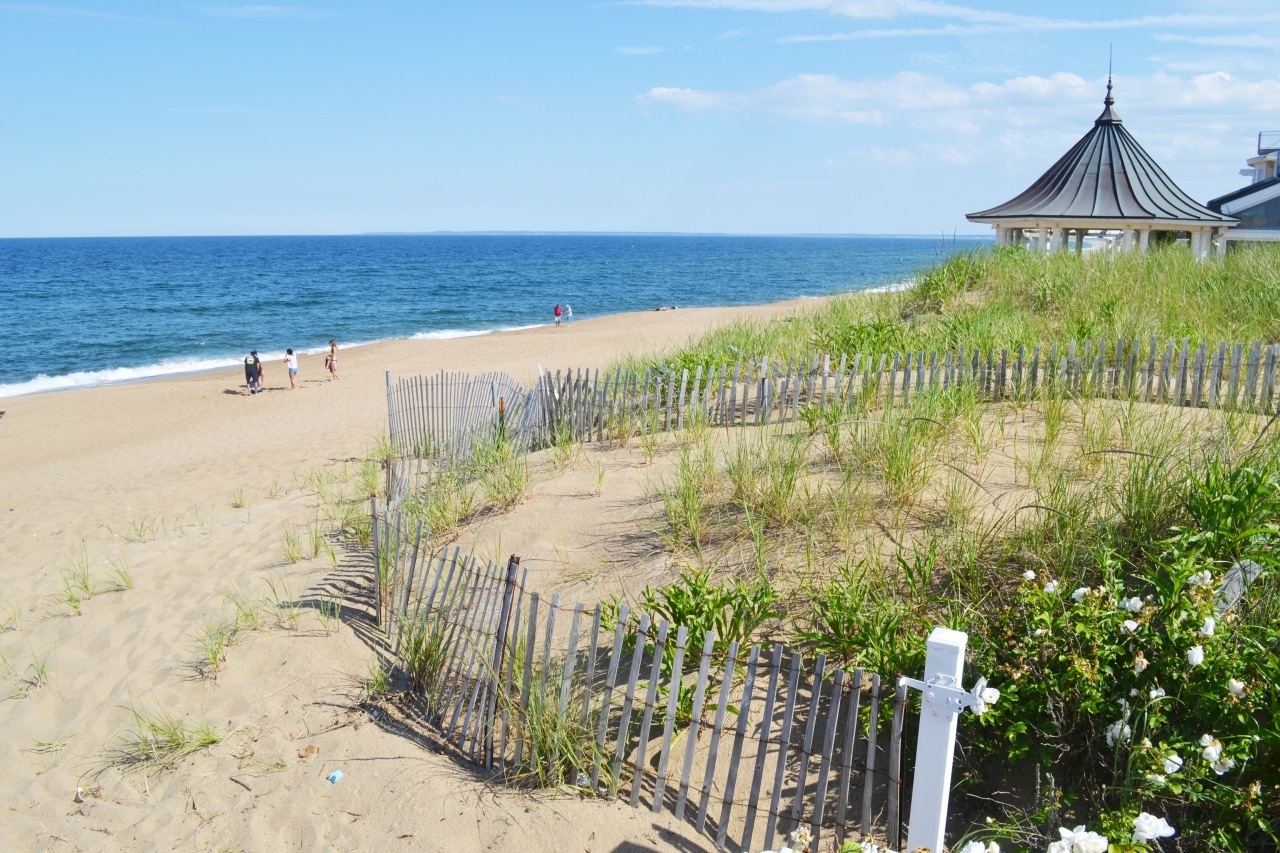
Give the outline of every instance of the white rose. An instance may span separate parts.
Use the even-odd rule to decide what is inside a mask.
[[[1089,587],[1080,587],[1073,591],[1071,597],[1074,601],[1078,602],[1088,595],[1091,590]]]
[[[1204,648],[1200,644],[1192,647],[1185,653],[1189,664],[1193,667],[1201,665],[1203,663],[1205,656]]]
[[[1034,581],[1036,577],[1035,571],[1031,570],[1027,570],[1022,575],[1025,580],[1030,581]]]
[[[1216,627],[1216,620],[1212,617],[1206,617],[1200,630],[1200,634],[1207,637],[1210,637],[1214,635]]]
[[[1143,811],[1133,822],[1134,829],[1132,841],[1138,843],[1146,843],[1154,840],[1173,836],[1176,831],[1164,818],[1159,818]]]
[[[1228,682],[1228,689],[1231,696],[1239,696],[1243,694],[1245,689],[1245,684],[1237,679],[1231,678]]]
[[[1179,771],[1183,764],[1183,760],[1176,752],[1162,759],[1163,767],[1166,774],[1173,774]]]
[[[1052,580],[1044,585],[1044,592],[1051,595],[1056,593],[1060,586],[1059,582],[1055,580]]]

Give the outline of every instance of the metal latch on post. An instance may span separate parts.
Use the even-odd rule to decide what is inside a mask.
[[[990,703],[983,700],[983,694],[986,689],[987,680],[983,677],[978,679],[971,691],[966,691],[949,675],[940,675],[926,682],[903,676],[898,679],[899,686],[904,685],[921,691],[924,705],[936,716],[942,717],[958,715],[968,708],[974,708],[976,713],[982,714]]]

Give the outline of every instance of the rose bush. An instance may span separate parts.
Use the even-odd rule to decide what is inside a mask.
[[[1280,826],[1280,590],[1276,571],[1280,490],[1273,468],[1216,471],[1211,464],[1204,479],[1188,484],[1187,524],[1155,547],[1128,551],[1103,529],[1086,557],[1073,566],[1040,566],[1034,574],[1015,562],[1007,567],[1007,589],[991,596],[995,603],[984,624],[971,629],[974,667],[1002,689],[1002,701],[979,721],[967,719],[960,739],[970,745],[969,786],[981,785],[983,756],[1052,774],[1052,794],[1007,820],[1053,824],[1056,814],[1078,815],[1110,839],[1111,850],[1139,849],[1168,834],[1164,814],[1186,830],[1171,843],[1183,850],[1274,850]],[[1082,828],[1053,842],[1052,851],[1108,850]],[[1243,566],[1258,567],[1249,583]]]

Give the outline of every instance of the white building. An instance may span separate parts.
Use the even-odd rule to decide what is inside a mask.
[[[1280,155],[1280,131],[1263,131],[1258,135],[1257,156],[1247,159],[1248,167],[1239,173],[1252,179],[1250,185],[1209,201],[1207,206],[1214,211],[1239,219],[1240,225],[1227,232],[1226,239],[1230,241],[1280,241],[1280,177],[1277,160]]]

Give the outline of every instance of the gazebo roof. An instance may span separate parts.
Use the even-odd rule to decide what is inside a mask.
[[[1109,227],[1118,220],[1131,220],[1155,223],[1210,225],[1230,225],[1239,221],[1215,212],[1197,202],[1180,189],[1130,134],[1113,108],[1112,86],[1109,79],[1103,110],[1090,131],[1023,193],[1001,205],[966,216],[970,221],[992,223],[1009,220],[1100,221],[1107,221]]]

